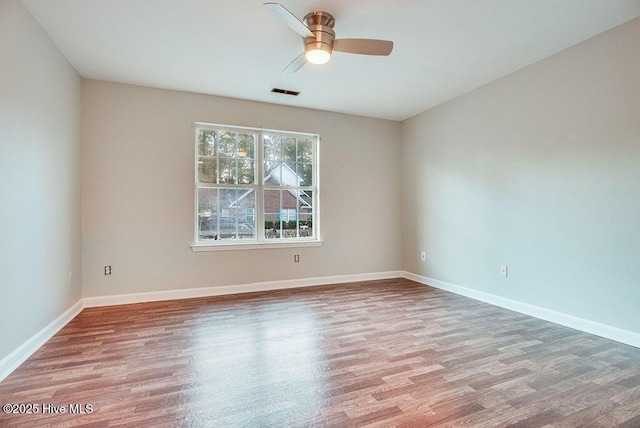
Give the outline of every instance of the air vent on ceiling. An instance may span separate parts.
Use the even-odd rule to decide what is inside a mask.
[[[276,93],[294,96],[297,96],[301,93],[298,91],[294,91],[277,88],[272,88],[271,92]]]

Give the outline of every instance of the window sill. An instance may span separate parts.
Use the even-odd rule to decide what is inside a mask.
[[[288,248],[313,247],[319,247],[323,245],[323,240],[311,240],[307,241],[292,241],[270,242],[235,243],[215,244],[202,243],[200,242],[191,244],[192,252],[217,251],[242,250],[256,250],[265,249]]]

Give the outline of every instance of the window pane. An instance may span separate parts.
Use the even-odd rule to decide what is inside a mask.
[[[265,134],[263,139],[264,153],[264,161],[281,161],[281,141],[280,137]]]
[[[280,208],[281,202],[281,190],[265,190],[264,193],[265,228],[265,238],[270,239],[277,239],[281,238]]]
[[[256,240],[255,214],[256,194],[254,189],[245,189],[241,188],[237,190],[237,200],[231,204],[236,206],[235,215],[238,228],[237,239],[247,239]]]
[[[281,190],[264,190],[264,210],[265,214],[273,214],[277,215],[280,211],[281,206],[280,205],[280,200]]]
[[[284,190],[282,191],[280,212],[282,220],[287,221],[296,219],[296,215],[298,204],[298,191],[293,190],[293,191]]]
[[[238,193],[237,189],[219,189],[219,198],[218,239],[220,240],[231,239],[235,239],[237,235],[237,209]]]
[[[297,139],[292,137],[282,138],[282,160],[289,164],[295,162],[297,157]]]
[[[279,186],[281,182],[282,164],[279,162],[272,161],[270,162],[265,162],[264,167],[264,183],[266,184]]]
[[[308,164],[298,163],[296,168],[297,170],[297,174],[300,180],[300,186],[312,186],[313,173],[313,169],[312,164]]]
[[[224,157],[231,158],[235,156],[236,150],[236,134],[227,132],[217,132],[218,138],[218,157]]]
[[[299,208],[298,213],[299,229],[299,233],[300,237],[313,237],[313,196],[311,191],[300,191],[299,196]]]
[[[219,183],[232,184],[236,183],[236,159],[219,159],[219,171],[218,177]]]
[[[298,196],[299,200],[299,210],[301,213],[305,212],[309,212],[313,211],[313,191],[300,191]]]
[[[198,150],[199,156],[215,156],[215,135],[214,131],[206,130],[200,130],[199,135]]]
[[[238,194],[237,196],[238,190],[236,189],[219,189],[219,200],[220,214],[223,216],[228,216],[235,213],[235,211],[237,208]]]
[[[217,189],[205,189],[198,189],[198,234],[200,240],[209,239],[216,239],[217,235],[217,222],[218,202],[217,197],[218,193]]]
[[[313,231],[313,219],[311,214],[306,214],[300,213],[299,226],[299,236],[308,238],[314,236]]]
[[[313,161],[313,142],[309,139],[298,139],[298,156],[297,161],[300,162],[309,163]]]
[[[265,214],[265,225],[264,223],[265,231],[265,239],[279,239],[281,236],[281,230],[280,223],[278,219],[278,214]]]
[[[297,212],[295,208],[282,208],[280,212],[280,220],[283,222],[297,221]]]
[[[254,169],[254,161],[250,160],[238,160],[238,184],[253,184],[255,180],[254,179],[255,172]]]
[[[216,158],[199,158],[198,165],[198,181],[201,183],[215,183],[217,175],[216,162]]]
[[[298,238],[297,227],[297,212],[295,208],[283,208],[280,214],[280,218],[282,230],[282,238]]]
[[[255,136],[251,134],[238,134],[238,150],[237,154],[238,158],[255,159]]]
[[[297,212],[296,208],[282,208],[279,217],[282,230],[282,238],[297,238]]]
[[[287,186],[299,186],[301,178],[297,175],[296,170],[296,166],[295,162],[289,161],[285,163],[282,169],[282,179],[281,184]]]
[[[255,208],[243,208],[243,215],[244,221],[250,223],[255,224]]]
[[[281,163],[281,141],[280,137],[268,135],[264,135],[263,141],[264,153],[264,163],[263,167],[264,173],[263,182],[266,184],[279,185],[281,181],[281,171],[280,167]]]

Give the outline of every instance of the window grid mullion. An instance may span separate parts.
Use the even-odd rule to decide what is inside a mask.
[[[260,242],[265,240],[264,219],[264,213],[265,209],[264,204],[264,192],[263,188],[264,164],[263,132],[257,132],[256,145],[258,146],[254,148],[256,161],[254,182],[256,185],[256,208],[255,212],[257,239]]]

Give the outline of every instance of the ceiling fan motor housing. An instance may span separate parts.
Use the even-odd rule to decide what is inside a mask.
[[[335,24],[335,18],[330,14],[323,11],[318,11],[307,14],[305,17],[304,22],[308,28],[315,36],[304,38],[305,52],[313,50],[322,50],[332,54],[335,35],[333,28]]]

